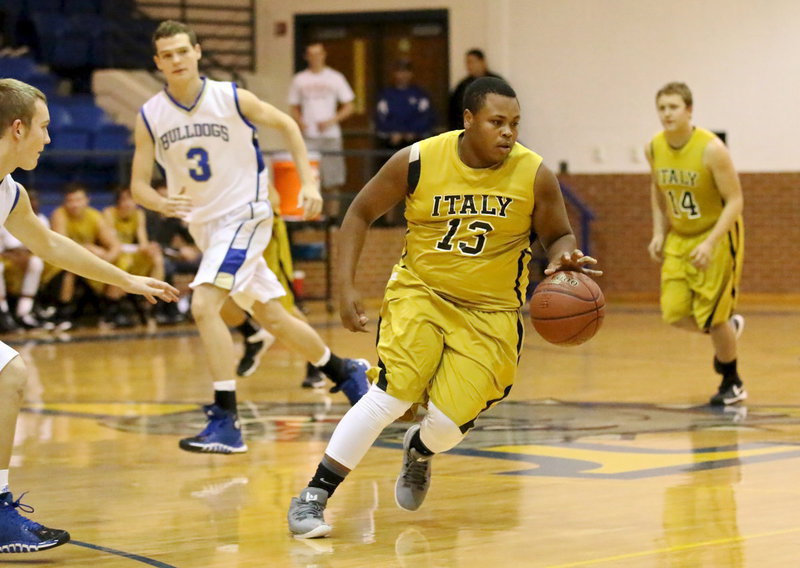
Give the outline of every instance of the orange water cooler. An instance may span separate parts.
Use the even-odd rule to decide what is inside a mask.
[[[302,205],[298,200],[301,184],[297,169],[289,152],[279,152],[271,156],[272,174],[272,181],[280,196],[280,214],[285,220],[294,221],[303,220],[303,210]],[[314,152],[308,152],[309,161],[314,173],[319,176],[320,153]]]

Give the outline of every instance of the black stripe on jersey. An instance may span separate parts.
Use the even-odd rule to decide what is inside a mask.
[[[400,258],[400,263],[399,263],[402,268],[406,268],[406,266],[404,262],[403,262],[407,254],[407,248],[405,244]],[[407,242],[407,238],[410,231],[411,230],[407,228],[404,238],[404,242]]]
[[[411,147],[409,155],[409,161],[407,179],[407,194],[413,194],[419,182],[421,174],[421,158],[419,150],[419,143],[415,143]]]
[[[734,280],[731,289],[731,297],[735,299],[738,293],[735,283],[735,276],[738,268],[736,262],[736,257],[740,240],[741,229],[740,225],[740,221],[737,220],[733,227],[727,233],[729,252],[732,259],[732,267],[729,277]],[[703,330],[706,331],[710,330],[715,315],[719,304],[723,296],[723,292],[727,287],[727,280],[724,285],[720,287],[720,292],[715,301],[714,306],[708,318],[704,323]],[[728,317],[733,316],[732,312]]]
[[[515,282],[515,292],[519,307],[523,306],[524,300],[524,293],[522,289],[522,284],[521,279],[525,268],[533,255],[530,247],[523,250],[518,260],[518,270]]]
[[[524,338],[524,327],[521,313],[518,313],[517,322],[517,332],[518,336],[516,350],[517,348],[517,362],[519,365]]]
[[[510,385],[505,388],[504,393],[501,397],[493,400],[487,401],[486,405],[479,413],[476,417],[464,424],[458,427],[462,434],[473,428],[477,419],[483,412],[487,410],[495,404],[503,400],[509,395],[513,385]]]
[[[377,382],[375,383],[377,387],[385,392],[388,386],[388,382],[386,378],[386,369],[385,365],[379,357],[377,364],[380,370]],[[376,340],[376,346],[379,342],[380,338],[380,334],[381,324],[382,318],[379,317],[377,325]]]

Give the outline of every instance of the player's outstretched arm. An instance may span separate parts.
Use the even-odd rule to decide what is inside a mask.
[[[547,254],[549,263],[545,271],[546,276],[560,270],[574,270],[597,276],[601,275],[602,271],[588,268],[597,262],[594,258],[584,255],[577,247],[577,243],[569,221],[560,187],[555,176],[543,163],[539,168],[535,181],[535,202],[532,222],[534,230],[537,234]]]
[[[300,128],[295,120],[287,114],[259,99],[252,93],[243,89],[237,89],[238,99],[242,114],[251,122],[259,126],[273,128],[279,130],[293,158],[301,181],[300,197],[306,218],[314,218],[322,211],[322,198],[319,188],[319,180],[312,170],[310,164],[307,151]]]
[[[48,262],[66,270],[87,278],[101,281],[121,288],[127,292],[144,295],[152,304],[159,298],[169,302],[178,300],[178,290],[166,283],[150,278],[145,278],[131,275],[102,260],[75,242],[47,228],[33,213],[27,193],[24,189],[20,188],[19,200],[6,221],[5,225],[9,231],[36,255]]]
[[[364,187],[358,194],[348,209],[343,221],[339,235],[340,267],[340,315],[343,325],[351,331],[368,332],[366,325],[368,321],[361,303],[360,295],[355,286],[355,278],[356,268],[362,251],[367,230],[374,221],[404,199],[408,189],[408,164],[410,148],[406,148],[393,155],[381,169]]]

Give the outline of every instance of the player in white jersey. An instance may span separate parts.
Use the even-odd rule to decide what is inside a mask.
[[[37,164],[39,156],[50,139],[48,134],[49,116],[45,96],[36,88],[13,79],[0,79],[0,184],[0,222],[35,255],[70,272],[119,287],[130,293],[142,294],[154,304],[156,297],[169,301],[177,301],[178,291],[166,283],[150,278],[133,276],[100,259],[75,242],[50,230],[38,220],[33,211],[26,191],[9,174],[16,169],[32,170]],[[22,403],[27,375],[25,364],[17,352],[0,341],[0,553],[32,552],[48,549],[66,543],[70,537],[66,531],[47,528],[20,515],[18,510],[31,511],[19,499],[14,500],[9,490],[9,467],[17,417]]]
[[[246,451],[237,416],[233,339],[219,312],[228,296],[254,315],[256,321],[327,374],[354,404],[367,391],[366,361],[337,358],[308,324],[290,315],[276,299],[285,294],[282,287],[262,256],[271,234],[273,212],[269,204],[267,175],[257,142],[256,126],[278,129],[297,164],[302,185],[300,194],[307,217],[318,215],[322,204],[317,180],[313,174],[300,130],[291,117],[232,83],[213,81],[199,75],[200,46],[194,32],[182,22],[163,21],[153,34],[154,62],[166,79],[166,88],[146,102],[137,118],[131,186],[135,200],[149,209],[188,220],[191,234],[204,254],[193,284],[192,312],[199,329],[215,391],[214,403],[205,407],[209,422],[201,434],[181,440],[179,446],[188,452],[239,453]],[[168,191],[164,198],[150,186],[154,160],[165,171]]]

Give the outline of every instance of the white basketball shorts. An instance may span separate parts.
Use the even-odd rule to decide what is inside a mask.
[[[0,340],[0,371],[2,371],[5,367],[12,359],[18,355],[18,352]]]
[[[230,291],[231,296],[242,308],[249,310],[254,302],[265,302],[285,295],[285,291],[276,277],[269,269],[263,257],[263,253],[271,237],[273,218],[272,210],[268,202],[253,202],[214,221],[189,224],[189,231],[203,254],[199,269],[190,287],[194,288],[202,284],[210,284]]]

